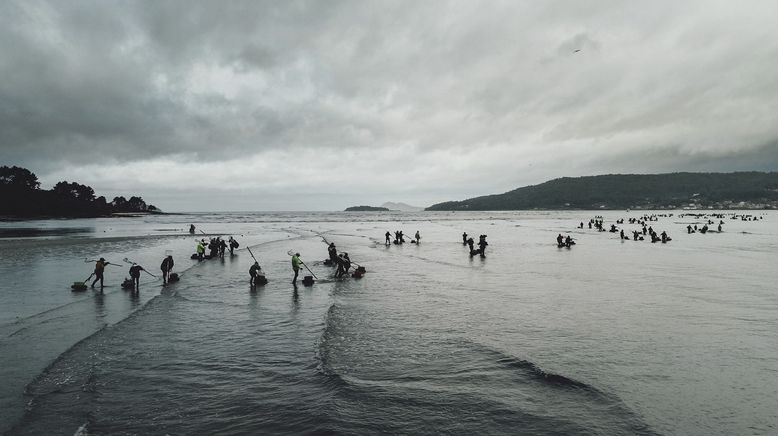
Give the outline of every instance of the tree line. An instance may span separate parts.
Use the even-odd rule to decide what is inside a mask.
[[[43,217],[95,217],[108,216],[114,213],[131,213],[144,212],[157,213],[161,212],[157,207],[147,204],[140,196],[133,196],[128,199],[122,196],[116,197],[109,202],[104,196],[96,196],[92,187],[74,182],[60,181],[50,190],[40,189],[40,184],[36,175],[32,172],[25,168],[14,166],[1,166],[0,172],[0,216],[20,218]]]

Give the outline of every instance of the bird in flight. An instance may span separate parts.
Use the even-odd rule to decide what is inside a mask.
[[[572,52],[575,53],[579,52],[582,50],[580,49],[576,49]]]

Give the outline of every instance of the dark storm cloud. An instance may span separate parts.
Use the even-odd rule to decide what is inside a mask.
[[[48,184],[75,173],[98,188],[113,189],[133,185],[153,194],[166,186],[189,186],[204,174],[226,173],[225,186],[238,181],[260,196],[278,188],[297,196],[318,186],[359,181],[367,196],[412,196],[427,202],[505,190],[559,176],[602,173],[692,170],[778,169],[774,142],[778,136],[778,76],[773,72],[778,53],[778,7],[775,2],[755,1],[744,4],[720,1],[629,3],[610,1],[580,2],[442,2],[274,1],[186,2],[21,1],[0,3],[0,162],[31,166]]]
[[[216,144],[236,149],[265,143],[274,144],[305,120],[290,117],[260,100],[247,102],[238,95],[225,96],[221,89],[207,89],[207,79],[192,74],[200,69],[206,77],[217,69],[228,74],[238,66],[250,72],[270,69],[272,74],[283,74],[287,71],[273,72],[275,55],[261,43],[275,43],[256,30],[272,26],[272,20],[279,14],[267,5],[251,3],[225,5],[215,2],[193,9],[188,2],[115,3],[104,2],[48,3],[23,2],[3,4],[1,37],[5,42],[0,89],[0,123],[3,158],[45,160],[51,155],[73,161],[96,160],[108,156],[123,160],[186,152],[213,154]],[[214,78],[222,87],[229,87],[232,77]],[[295,62],[294,53],[282,62]],[[314,114],[310,118],[319,120],[327,115]],[[205,81],[203,89],[198,89],[198,80]]]

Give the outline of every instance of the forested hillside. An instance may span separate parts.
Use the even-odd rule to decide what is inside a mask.
[[[426,210],[514,210],[537,209],[616,209],[637,208],[648,209],[689,207],[704,208],[753,208],[778,207],[778,172],[739,172],[735,173],[679,173],[644,175],[605,175],[555,179],[541,184],[524,187],[501,194],[483,196],[460,201],[451,201],[433,205]]]
[[[104,196],[96,197],[92,187],[74,182],[62,181],[58,183],[50,190],[40,189],[40,184],[36,175],[27,169],[19,167],[1,166],[0,172],[0,216],[12,218],[56,217],[92,217],[107,216],[113,213],[160,212],[155,206],[146,204],[141,197],[133,196],[128,199],[122,196],[116,197],[109,203]]]

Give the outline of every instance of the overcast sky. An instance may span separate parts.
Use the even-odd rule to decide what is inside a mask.
[[[86,183],[105,196],[138,194],[164,210],[339,210],[352,205],[400,201],[421,206],[505,191],[563,176],[682,171],[778,170],[778,1],[431,1],[105,1],[37,1],[0,1],[0,164],[25,166],[37,174],[47,189],[61,179]]]

